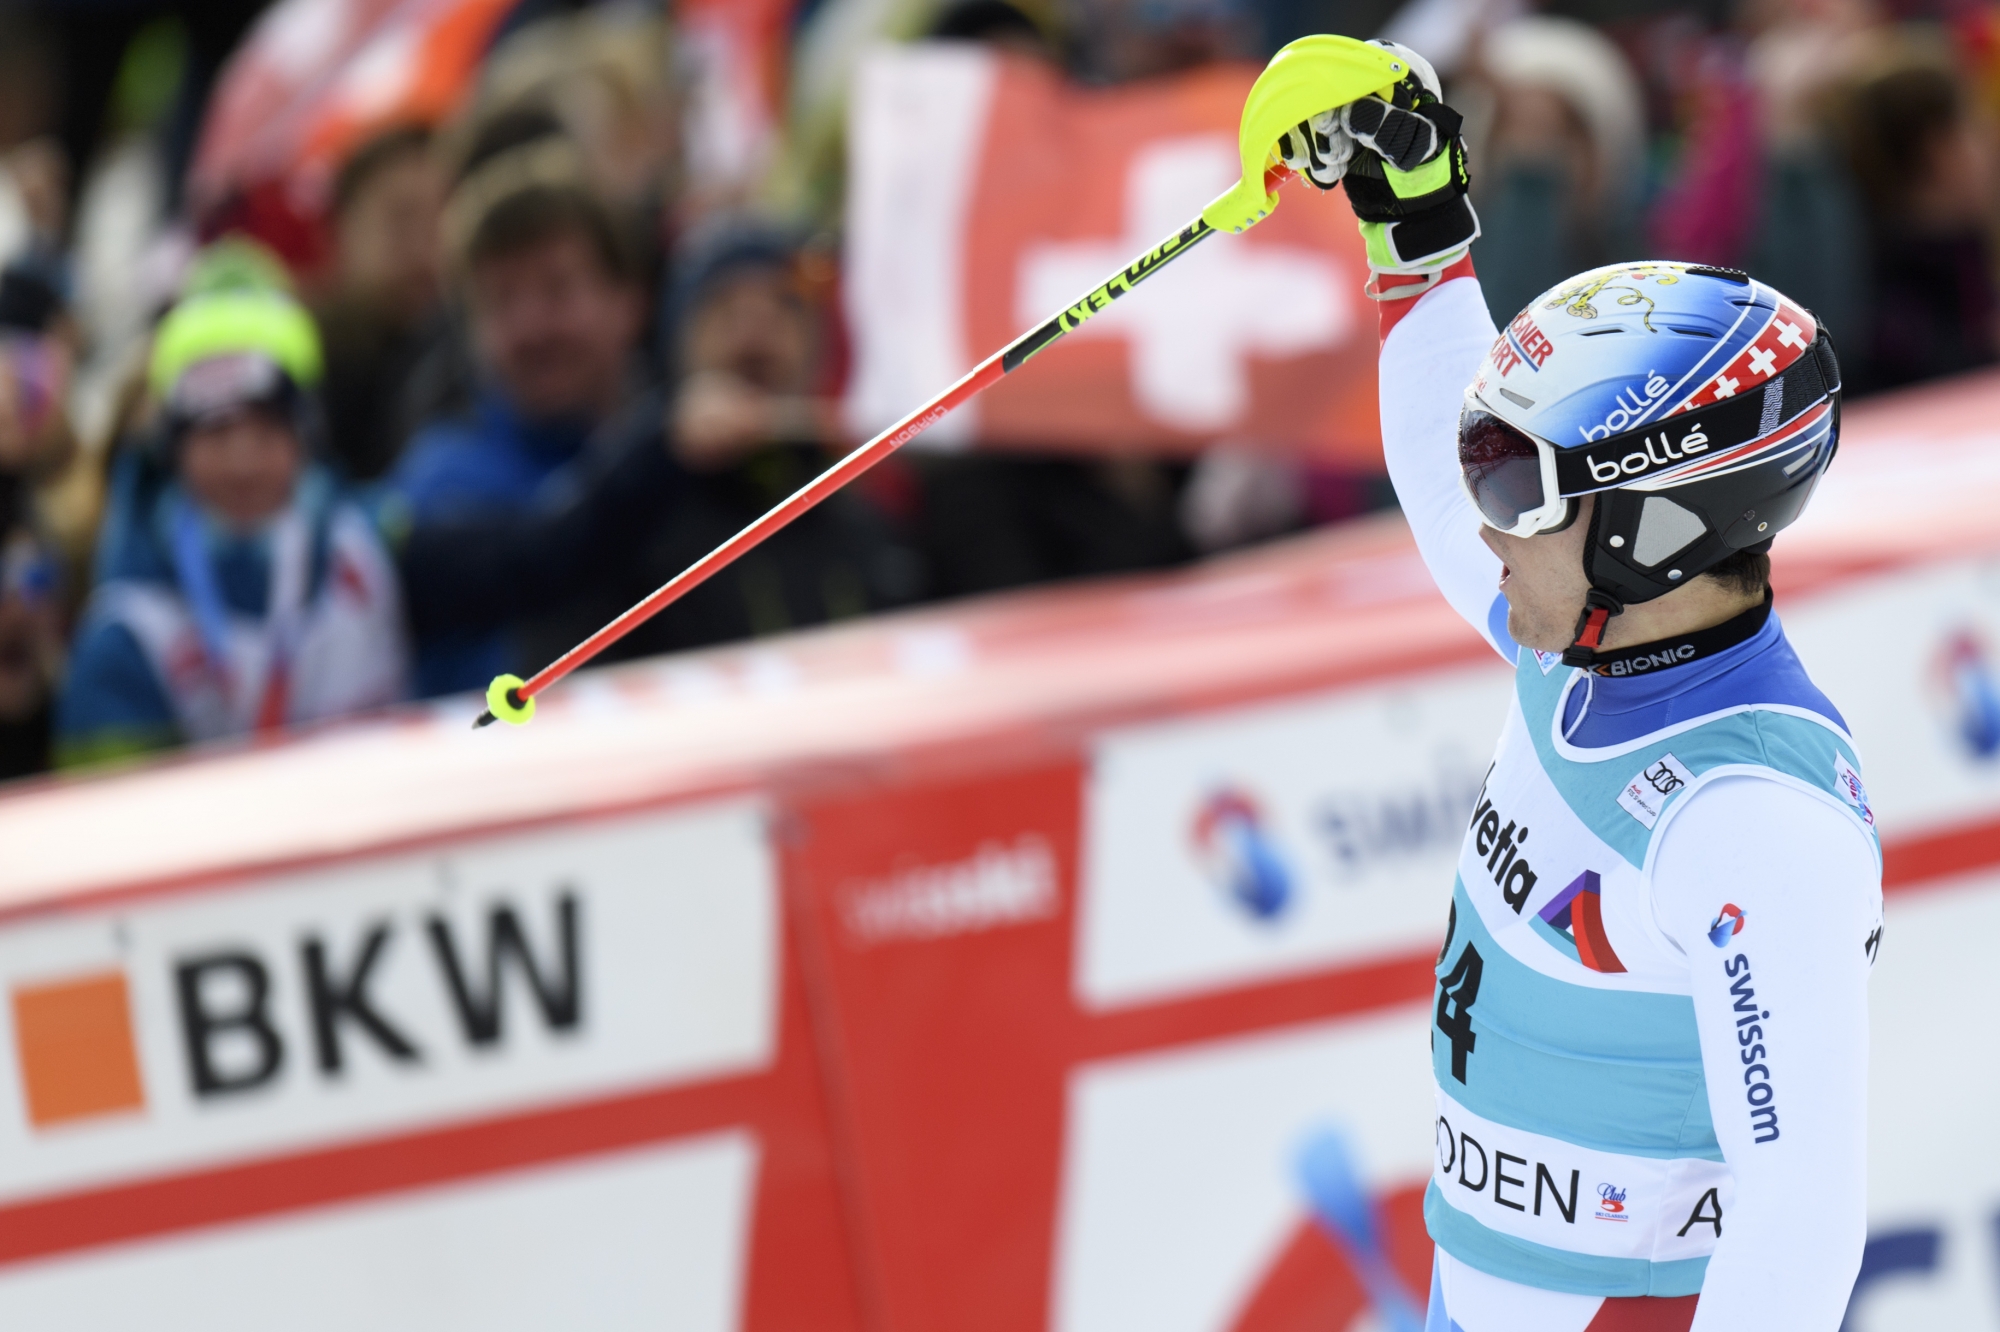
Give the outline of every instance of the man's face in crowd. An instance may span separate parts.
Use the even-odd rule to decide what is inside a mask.
[[[708,293],[691,316],[685,342],[686,367],[692,372],[726,373],[768,393],[793,394],[809,390],[815,355],[815,332],[810,315],[785,274],[772,269],[750,269],[721,279]]]
[[[247,408],[210,418],[188,429],[180,443],[178,470],[181,483],[196,502],[227,526],[250,531],[273,518],[289,504],[304,463],[303,446],[291,424],[271,411]]]
[[[337,264],[339,283],[405,319],[418,318],[437,301],[441,284],[440,225],[446,186],[439,167],[428,152],[413,147],[374,170],[337,220]]]
[[[593,246],[582,236],[564,232],[510,253],[492,256],[478,262],[471,271],[468,292],[474,340],[481,360],[517,408],[531,418],[602,417],[615,408],[642,316],[638,291],[608,274]]]

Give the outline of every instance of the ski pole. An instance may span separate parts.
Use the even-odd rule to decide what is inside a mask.
[[[1252,87],[1238,131],[1243,178],[1185,226],[1061,312],[986,359],[949,388],[828,468],[732,537],[526,680],[506,674],[496,677],[486,692],[487,709],[473,723],[476,729],[500,720],[519,725],[532,719],[536,697],[907,443],[956,408],[1014,371],[1219,230],[1245,231],[1276,207],[1278,185],[1292,173],[1270,155],[1278,136],[1320,111],[1390,87],[1408,72],[1403,62],[1387,50],[1343,37],[1315,36],[1298,39],[1277,53]]]

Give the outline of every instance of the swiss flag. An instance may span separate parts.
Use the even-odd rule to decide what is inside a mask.
[[[862,64],[851,106],[846,300],[855,356],[848,406],[856,430],[873,434],[936,394],[990,353],[1070,304],[1191,220],[1239,175],[1235,127],[1256,68],[1230,65],[1112,90],[1081,89],[1040,64],[955,43],[882,49]],[[1247,234],[1214,236],[923,437],[937,443],[1186,454],[1219,439],[1363,466],[1379,464],[1373,314],[1361,290],[1368,272],[1346,198],[1290,184],[1278,211]]]
[[[219,76],[190,172],[190,190],[198,214],[227,200],[232,193],[276,186],[284,206],[305,217],[324,208],[338,163],[372,134],[401,123],[439,124],[455,112],[469,92],[497,29],[513,6],[510,0],[282,0],[265,12]]]

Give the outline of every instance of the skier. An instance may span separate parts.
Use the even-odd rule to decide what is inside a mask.
[[[1446,597],[1516,669],[1515,699],[1461,851],[1435,993],[1436,1158],[1424,1210],[1436,1247],[1427,1332],[1610,1332],[1615,1329],[1831,1332],[1840,1325],[1865,1241],[1866,980],[1881,938],[1880,852],[1858,759],[1839,713],[1810,681],[1772,611],[1767,549],[1803,508],[1838,445],[1840,380],[1831,342],[1811,314],[1770,287],[1731,270],[1653,261],[1592,270],[1557,286],[1496,332],[1468,254],[1477,232],[1459,126],[1425,60],[1397,46],[1413,72],[1392,90],[1313,117],[1279,142],[1288,165],[1323,189],[1343,183],[1362,226],[1381,315],[1380,412],[1389,470],[1425,561]]]

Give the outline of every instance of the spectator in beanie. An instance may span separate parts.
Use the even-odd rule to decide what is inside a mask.
[[[112,518],[131,529],[103,543],[107,561],[85,611],[57,715],[57,761],[66,766],[329,718],[393,702],[404,695],[407,657],[394,570],[363,513],[340,499],[327,473],[310,456],[321,349],[310,317],[289,295],[275,289],[239,286],[190,295],[168,313],[156,333],[149,382],[162,407],[152,446],[124,454]]]
[[[427,130],[410,127],[391,131],[362,146],[343,167],[335,183],[332,216],[334,265],[331,283],[316,312],[325,345],[324,401],[329,458],[354,481],[372,480],[389,469],[403,446],[407,424],[399,414],[408,380],[437,334],[442,290],[441,221],[446,185]]]
[[[460,283],[477,370],[474,400],[463,415],[435,420],[417,433],[391,478],[391,488],[413,527],[529,512],[546,486],[563,484],[593,434],[635,395],[636,347],[644,327],[644,304],[627,240],[612,213],[583,183],[572,145],[545,137],[497,154],[466,179],[454,196],[453,210],[464,229]],[[417,652],[417,688],[426,695],[478,688],[515,662],[504,632],[422,635]]]
[[[46,771],[50,761],[54,693],[62,658],[58,565],[52,549],[30,523],[24,504],[0,502],[0,781]]]

